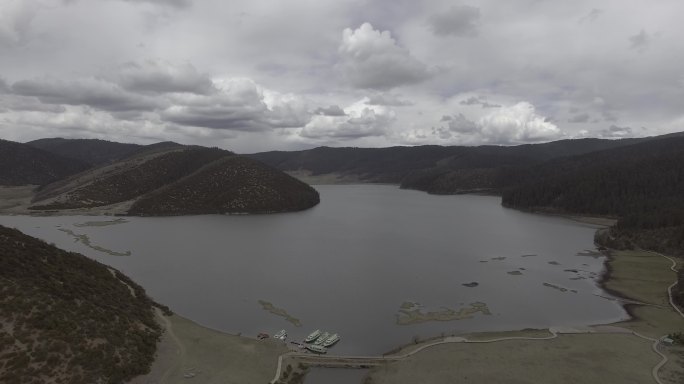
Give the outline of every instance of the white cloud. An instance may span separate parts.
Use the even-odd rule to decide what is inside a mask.
[[[403,85],[415,83],[422,81],[429,77],[427,66],[412,56],[406,48],[399,46],[388,31],[375,30],[371,24],[365,23],[355,30],[348,28],[343,31],[342,43],[339,47],[339,53],[342,61],[340,65],[346,77],[353,86],[360,88],[388,89]]]
[[[615,125],[611,125],[611,126],[607,128],[600,131],[600,137],[605,138],[618,138],[633,137],[633,131],[631,127],[625,126],[623,127]]]
[[[188,63],[177,65],[161,60],[147,60],[140,62],[128,62],[123,64],[116,69],[113,79],[125,89],[132,91],[164,93],[167,92],[187,92],[205,94],[214,90],[212,82],[208,75],[199,73],[192,64]]]
[[[311,120],[298,134],[302,137],[312,139],[341,139],[346,140],[374,136],[381,136],[386,135],[391,124],[396,118],[394,111],[384,106],[367,105],[368,98],[356,102],[344,109],[346,116],[334,116],[316,115]]]
[[[32,96],[47,104],[86,105],[108,111],[135,111],[150,110],[158,107],[162,104],[160,100],[129,92],[123,89],[119,85],[103,79],[91,77],[68,80],[59,79],[52,77],[35,78],[15,82],[11,88],[14,93],[23,96]]]
[[[523,101],[509,107],[503,107],[490,114],[479,119],[477,123],[479,127],[479,132],[485,142],[497,144],[509,144],[550,141],[561,137],[563,133],[557,126],[536,113],[534,106],[528,102]]]
[[[161,119],[174,124],[225,130],[244,131],[267,131],[275,128],[298,127],[303,126],[309,119],[307,104],[292,94],[281,94],[275,91],[265,90],[249,78],[228,78],[214,81],[217,91],[208,95],[186,94],[174,95],[170,98],[174,104],[161,113]]]

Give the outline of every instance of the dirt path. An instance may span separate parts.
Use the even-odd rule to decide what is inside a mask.
[[[173,371],[185,365],[187,353],[185,346],[181,340],[177,336],[174,331],[171,323],[167,317],[163,315],[162,311],[158,308],[154,308],[158,317],[162,322],[167,333],[176,346],[177,348],[178,359],[175,365],[170,365],[167,369],[163,374],[161,378],[161,382],[165,383],[169,381],[169,378]]]

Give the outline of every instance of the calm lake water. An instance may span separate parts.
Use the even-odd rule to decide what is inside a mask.
[[[212,328],[248,336],[286,329],[290,340],[301,340],[315,328],[341,334],[342,340],[333,348],[332,353],[380,354],[414,339],[456,333],[606,323],[626,318],[626,313],[614,302],[596,295],[603,294],[593,278],[602,271],[603,258],[587,256],[584,250],[592,250],[595,227],[560,218],[523,213],[501,207],[499,198],[484,196],[434,196],[415,191],[401,190],[394,186],[356,185],[352,186],[318,186],[322,204],[304,212],[270,215],[242,216],[215,215],[160,218],[126,218],[126,223],[107,226],[77,226],[85,222],[113,219],[104,217],[48,217],[0,216],[0,224],[16,228],[68,250],[76,251],[119,269],[144,287],[149,295],[181,315]],[[475,303],[485,303],[491,314],[475,313],[469,318],[407,325],[396,324],[404,303],[423,312],[458,311]],[[258,300],[268,301],[301,321],[301,328],[263,309]],[[114,256],[88,247],[60,228],[89,237],[91,244],[120,253],[131,252],[131,256]],[[463,286],[476,281],[476,287]]]

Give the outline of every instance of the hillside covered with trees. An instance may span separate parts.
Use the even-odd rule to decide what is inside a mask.
[[[95,168],[44,186],[35,195],[32,206],[27,208],[32,211],[90,209],[116,206],[114,213],[148,216],[229,213],[262,213],[296,211],[309,208],[319,203],[318,192],[306,184],[284,173],[252,159],[245,158],[221,149],[195,146],[183,146],[173,143],[160,143],[137,150],[133,155],[118,161]]]
[[[78,160],[67,158],[24,144],[0,139],[0,185],[12,186],[27,185],[41,185],[53,182],[74,174],[89,168],[89,164]]]
[[[127,157],[143,147],[142,145],[125,143],[121,143],[95,139],[75,139],[53,138],[46,138],[28,142],[25,144],[49,152],[62,157],[74,159],[92,166],[96,166],[110,163]]]
[[[314,176],[331,174],[358,180],[362,182],[399,184],[403,188],[420,190],[435,194],[448,194],[484,191],[497,193],[515,179],[515,171],[555,158],[582,154],[631,144],[643,139],[610,140],[594,139],[581,139],[579,140],[565,140],[541,144],[513,146],[479,146],[475,147],[457,146],[429,146],[374,148],[340,148],[320,147],[309,150],[288,152],[278,151],[258,153],[249,156],[284,171],[305,171]]]
[[[54,383],[61,384],[122,383],[138,375],[148,372],[155,355],[157,341],[163,332],[153,313],[154,302],[145,294],[144,289],[119,272],[79,254],[64,251],[13,229],[0,226],[0,337],[0,382],[8,384],[23,383]]]
[[[672,253],[682,253],[684,249],[684,137],[672,137],[584,155],[558,159],[530,168],[519,174],[515,184],[505,190],[502,197],[502,204],[509,207],[537,211],[608,216],[620,219],[611,231],[597,238],[600,243],[610,247],[622,248],[637,247]]]

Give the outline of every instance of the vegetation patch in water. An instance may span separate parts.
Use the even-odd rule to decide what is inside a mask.
[[[123,218],[119,218],[114,220],[98,221],[90,221],[82,223],[77,223],[73,225],[76,227],[100,227],[116,225],[121,224],[128,223],[128,220],[127,220]]]
[[[470,304],[470,306],[458,309],[446,308],[436,311],[429,311],[423,312],[420,308],[410,309],[400,309],[396,317],[396,324],[401,325],[410,325],[423,323],[433,321],[448,321],[468,319],[473,318],[475,314],[480,313],[484,315],[492,315],[486,304],[481,302],[475,302]]]
[[[92,244],[90,239],[87,235],[83,234],[78,234],[68,229],[60,228],[58,230],[68,234],[73,237],[74,237],[75,241],[83,243],[86,246],[94,250],[108,254],[112,256],[130,256],[132,251],[118,252],[96,245]]]
[[[570,289],[556,285],[550,283],[544,282],[543,284],[544,286],[558,290],[562,292],[566,292],[569,291],[575,293],[577,293],[577,290],[571,289]]]
[[[258,300],[258,302],[262,307],[265,310],[277,316],[283,317],[287,321],[297,327],[301,327],[302,325],[300,319],[296,318],[292,316],[284,309],[275,307],[272,303],[264,300]]]

